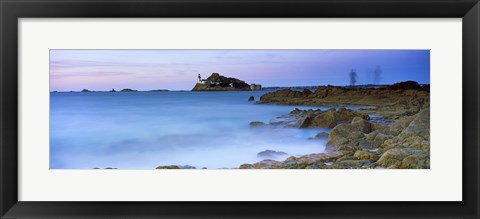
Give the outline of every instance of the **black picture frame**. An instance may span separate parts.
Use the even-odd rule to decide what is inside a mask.
[[[289,0],[141,0],[119,0],[115,1],[103,0],[0,0],[1,33],[0,116],[0,214],[2,218],[169,218],[335,218],[479,218],[479,130],[479,91],[480,25],[480,6],[477,0]],[[200,17],[223,18],[231,17],[282,18],[308,17],[389,18],[395,17],[422,18],[462,18],[463,68],[462,78],[463,106],[463,201],[459,202],[30,202],[18,201],[18,22],[19,18],[73,18],[87,18],[182,17]]]

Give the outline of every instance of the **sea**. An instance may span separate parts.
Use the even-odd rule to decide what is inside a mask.
[[[264,104],[248,101],[251,95],[257,100],[268,91],[232,91],[220,92],[163,91],[165,92],[52,92],[50,98],[50,169],[88,169],[101,168],[136,169],[154,169],[159,166],[174,165],[189,167],[213,169],[238,168],[241,164],[258,162],[266,158],[256,156],[260,152],[267,150],[281,151],[287,154],[274,159],[283,160],[289,156],[300,156],[313,153],[324,152],[326,140],[314,139],[315,135],[328,129],[310,129],[288,128],[272,126],[253,127],[248,124],[253,121],[260,121],[268,124],[271,120],[277,120],[296,108],[303,109],[320,109],[325,110],[330,107],[317,107]]]

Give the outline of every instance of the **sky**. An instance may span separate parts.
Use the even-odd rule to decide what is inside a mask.
[[[78,91],[84,89],[103,91],[114,89],[118,90],[126,88],[141,90],[165,89],[172,90],[191,90],[198,80],[198,74],[205,78],[216,72],[228,77],[233,77],[243,80],[247,83],[261,84],[263,87],[280,86],[284,87],[299,86],[336,85],[342,86],[351,84],[349,74],[353,68],[357,74],[357,85],[368,84],[391,84],[403,81],[412,80],[424,84],[430,84],[430,50],[50,50],[50,91]],[[379,77],[375,77],[375,69],[380,69]]]

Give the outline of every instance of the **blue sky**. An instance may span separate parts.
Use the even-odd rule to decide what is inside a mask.
[[[374,72],[377,67],[381,69],[379,84],[390,84],[402,81],[413,80],[422,83],[430,83],[430,50],[50,50],[50,90],[65,91],[86,89],[95,90],[104,90],[130,88],[140,90],[167,89],[172,90],[190,90],[196,83],[198,73],[205,79],[213,72],[217,72],[225,76],[238,78],[244,80],[248,83],[256,83],[265,86],[299,86],[332,85],[350,85],[349,73],[354,68],[357,73],[357,84],[371,84],[375,81]]]

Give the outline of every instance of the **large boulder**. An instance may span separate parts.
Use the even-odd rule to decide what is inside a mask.
[[[407,126],[395,137],[387,140],[383,143],[381,147],[384,152],[390,149],[399,147],[404,148],[413,148],[420,149],[425,151],[429,151],[430,147],[430,111],[428,107],[414,116],[406,119],[402,119],[402,126]],[[394,124],[391,128],[391,133],[396,134],[400,131]],[[407,124],[408,120],[410,123]]]
[[[328,139],[329,135],[329,133],[325,132],[321,132],[317,134],[317,136],[316,134],[314,138],[317,139]]]
[[[357,150],[353,156],[355,158],[359,160],[369,160],[376,161],[378,159],[378,155],[368,151],[362,150]]]
[[[333,128],[329,136],[326,149],[327,152],[338,151],[347,154],[352,154],[359,149],[361,149],[361,143],[364,138],[366,134],[370,133],[372,130],[372,124],[369,122],[361,118],[356,118],[350,123],[341,124]]]

